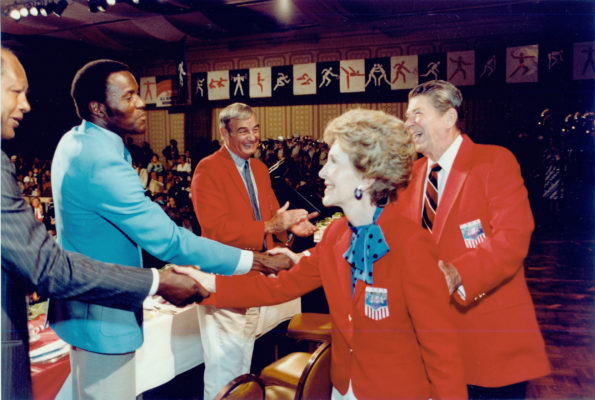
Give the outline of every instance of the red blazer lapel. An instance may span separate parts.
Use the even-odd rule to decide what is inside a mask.
[[[337,269],[337,285],[338,291],[337,295],[342,296],[346,296],[344,304],[351,304],[351,292],[352,288],[351,277],[351,270],[350,266],[343,256],[348,249],[351,236],[351,230],[346,228],[337,238],[337,240],[333,247],[334,257],[335,257]]]
[[[436,242],[439,243],[446,222],[456,200],[470,171],[472,160],[472,151],[473,143],[467,135],[463,135],[463,141],[456,156],[451,170],[440,200],[434,221],[432,234]]]
[[[425,175],[427,168],[427,158],[424,157],[422,161],[418,162],[414,165],[414,169],[412,173],[412,179],[409,185],[410,186],[409,191],[412,195],[413,198],[409,199],[409,213],[408,218],[421,224],[421,220],[423,200],[424,191]]]

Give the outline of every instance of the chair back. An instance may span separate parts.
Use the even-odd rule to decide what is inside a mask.
[[[331,353],[330,342],[323,342],[311,356],[301,376],[296,389],[295,400],[318,400],[331,398],[332,386],[330,375]]]
[[[261,378],[252,374],[244,374],[235,378],[219,391],[214,400],[265,400],[265,385]]]

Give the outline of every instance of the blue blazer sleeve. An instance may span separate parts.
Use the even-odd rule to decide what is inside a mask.
[[[241,250],[195,235],[187,229],[177,226],[160,207],[146,196],[137,174],[128,162],[111,151],[95,158],[87,170],[91,175],[80,174],[80,187],[87,188],[89,197],[96,208],[94,211],[114,225],[138,245],[159,259],[181,265],[198,265],[205,271],[226,275],[232,275],[237,267]]]
[[[49,234],[43,224],[34,219],[33,214],[21,195],[8,157],[2,152],[1,193],[1,227],[2,231],[1,250],[2,268],[7,275],[15,279],[15,283],[37,291],[40,295],[58,298],[69,298],[92,303],[131,310],[140,309],[152,283],[152,271],[99,262],[82,255],[63,250]]]

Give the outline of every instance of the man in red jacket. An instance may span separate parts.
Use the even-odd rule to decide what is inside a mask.
[[[243,249],[266,250],[287,241],[287,229],[299,236],[311,236],[317,228],[307,220],[316,216],[303,209],[288,210],[289,203],[280,208],[272,188],[268,168],[260,161],[252,158],[260,141],[260,125],[253,110],[247,104],[235,103],[225,108],[219,115],[220,132],[225,144],[216,152],[199,163],[194,173],[191,186],[192,200],[203,236]],[[262,314],[260,307],[245,309],[218,309],[212,306],[199,307],[199,318],[205,361],[205,400],[211,400],[224,385],[237,376],[249,372],[257,326]],[[299,299],[276,311],[280,318],[300,311],[300,304]]]
[[[412,136],[418,152],[425,155],[414,164],[412,181],[400,195],[394,209],[429,230],[438,246],[440,268],[444,273],[449,290],[453,297],[452,310],[461,334],[461,346],[470,398],[483,399],[524,398],[528,380],[549,374],[550,369],[541,335],[524,275],[523,261],[527,254],[534,224],[527,194],[516,158],[507,150],[498,146],[474,144],[457,126],[462,100],[461,91],[446,81],[431,81],[419,85],[410,92],[406,120],[408,131]]]

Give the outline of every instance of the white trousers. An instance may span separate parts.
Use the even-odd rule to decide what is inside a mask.
[[[70,354],[73,399],[88,400],[132,400],[136,399],[135,367],[134,352],[122,354],[103,354],[90,352],[82,349],[73,347]]]
[[[247,309],[220,309],[213,306],[205,306],[199,305],[198,317],[205,364],[204,381],[204,400],[212,400],[217,394],[229,381],[242,374],[249,373],[260,311],[259,306]]]

